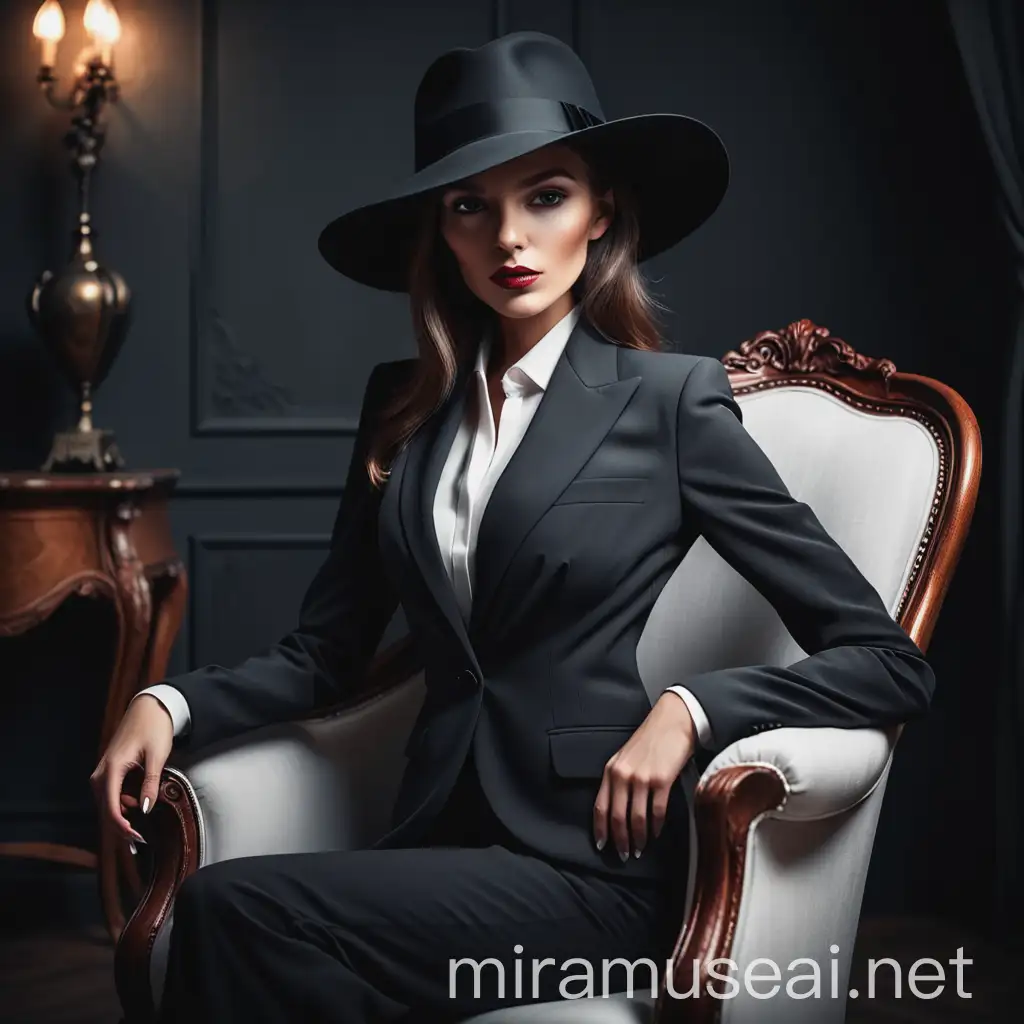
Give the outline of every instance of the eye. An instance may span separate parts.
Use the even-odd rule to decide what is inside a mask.
[[[539,203],[542,206],[558,206],[568,195],[561,190],[552,188],[543,190],[536,195],[535,200],[539,200],[545,198],[552,200]]]
[[[481,202],[477,198],[469,196],[455,198],[450,205],[452,212],[459,214],[465,214],[479,212],[479,207],[476,209],[468,209],[460,208],[462,204],[468,203],[472,204]]]
[[[480,212],[485,206],[478,197],[470,196],[462,196],[454,199],[449,205],[451,212],[460,215],[468,215]],[[536,194],[531,204],[543,207],[555,207],[561,204],[567,197],[567,193],[559,189],[551,188],[542,190]]]

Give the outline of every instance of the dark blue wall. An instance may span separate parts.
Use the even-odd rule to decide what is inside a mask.
[[[993,770],[988,746],[996,617],[995,481],[1000,356],[1007,331],[1008,260],[994,214],[991,175],[941,4],[728,0],[555,0],[523,5],[486,0],[344,2],[321,0],[118,0],[126,35],[117,52],[124,99],[109,112],[109,137],[94,190],[99,259],[124,274],[134,292],[135,316],[130,338],[95,403],[97,425],[113,427],[131,468],[178,467],[183,475],[173,512],[175,534],[191,575],[190,611],[173,659],[173,670],[251,654],[291,627],[302,591],[323,552],[350,452],[358,402],[372,365],[414,353],[404,301],[341,280],[320,260],[314,243],[323,223],[412,169],[411,102],[422,71],[440,51],[520,27],[548,30],[576,46],[593,73],[608,117],[664,109],[696,115],[719,130],[733,157],[733,185],[718,214],[688,241],[648,266],[680,349],[717,356],[758,331],[808,316],[871,355],[892,357],[899,369],[935,376],[962,392],[982,422],[988,468],[972,536],[931,646],[940,686],[931,720],[908,727],[897,753],[866,896],[867,912],[921,912],[985,926],[992,905],[984,875],[992,855],[994,806],[979,783]],[[30,31],[36,0],[3,3],[0,136],[0,468],[34,468],[45,458],[53,428],[71,421],[71,399],[29,329],[23,300],[38,272],[66,259],[73,195],[59,140],[67,122],[35,93],[37,53]],[[88,787],[104,676],[103,613],[95,611],[88,636],[70,613],[46,628],[70,641],[58,647],[31,636],[0,646],[0,778],[22,780],[0,794],[0,835],[11,838],[89,836],[93,819]],[[82,4],[64,4],[70,22],[80,21]]]

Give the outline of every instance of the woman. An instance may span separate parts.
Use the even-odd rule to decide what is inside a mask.
[[[679,915],[686,861],[686,811],[676,781],[698,743],[714,751],[765,727],[884,725],[925,713],[935,681],[920,652],[806,505],[795,501],[743,426],[724,369],[713,359],[663,351],[636,263],[674,244],[714,212],[727,184],[727,159],[716,134],[692,118],[659,114],[605,123],[587,73],[571,50],[551,37],[526,31],[444,55],[427,71],[416,98],[416,174],[391,197],[337,218],[321,234],[320,251],[336,270],[371,286],[410,293],[420,357],[379,364],[371,374],[329,557],[306,594],[297,631],[232,670],[213,665],[143,692],[133,702],[92,778],[98,797],[127,837],[121,782],[131,764],[145,765],[144,812],[150,807],[171,745],[198,746],[283,718],[304,717],[354,691],[399,601],[423,653],[428,695],[408,745],[409,762],[387,835],[370,850],[241,858],[209,865],[188,878],[177,896],[161,1021],[359,1021],[460,1018],[497,1006],[623,989],[629,976],[607,962],[664,961]],[[652,604],[679,561],[700,533],[770,599],[808,656],[791,667],[748,666],[689,677],[651,703],[638,674],[634,651]],[[451,970],[464,956],[491,966]]]

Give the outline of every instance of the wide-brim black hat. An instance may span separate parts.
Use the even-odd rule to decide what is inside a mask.
[[[555,142],[577,142],[613,184],[627,185],[633,195],[639,224],[638,261],[643,261],[673,246],[703,223],[719,205],[729,182],[729,160],[724,144],[711,128],[695,118],[676,113],[649,113],[606,122],[588,72],[574,50],[554,37],[531,30],[507,34],[476,48],[457,48],[442,55],[428,68],[417,91],[415,103],[415,173],[381,199],[352,210],[331,221],[319,235],[318,248],[325,260],[341,274],[378,289],[406,292],[408,267],[423,205],[430,193]]]

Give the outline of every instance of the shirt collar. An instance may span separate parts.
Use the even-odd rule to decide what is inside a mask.
[[[575,306],[514,364],[506,372],[503,383],[507,377],[513,384],[530,382],[532,390],[545,391],[556,364],[579,318],[580,310],[579,305]],[[475,372],[480,381],[486,386],[487,367],[492,341],[491,330],[486,330],[478,347]]]

